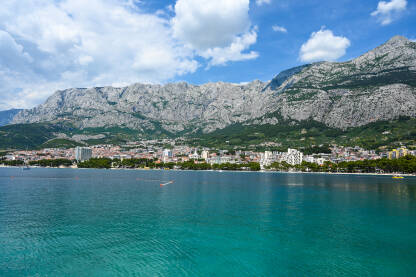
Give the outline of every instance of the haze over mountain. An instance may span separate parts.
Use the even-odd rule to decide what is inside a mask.
[[[136,84],[122,88],[107,87],[84,89],[69,89],[55,92],[45,103],[31,109],[22,111],[14,117],[12,123],[69,122],[80,129],[102,127],[123,127],[137,130],[145,134],[159,129],[174,134],[187,134],[200,130],[205,133],[226,127],[234,123],[255,124],[277,124],[283,120],[311,120],[323,123],[327,126],[344,129],[382,120],[396,119],[400,116],[416,117],[416,43],[397,35],[384,44],[353,60],[346,62],[318,62],[282,72],[269,82],[254,81],[244,85],[219,82],[206,84],[198,86],[185,83],[178,83],[163,85],[154,85]]]
[[[9,109],[11,110],[6,110],[0,111],[0,126],[3,126],[8,124],[13,120],[14,116],[22,110],[23,109]]]

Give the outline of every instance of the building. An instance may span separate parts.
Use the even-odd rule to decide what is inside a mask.
[[[280,158],[280,162],[286,162],[291,165],[297,165],[302,163],[303,159],[303,153],[295,149],[290,149],[290,147],[286,153],[282,153]]]
[[[319,157],[321,158],[317,158],[316,161],[317,164],[323,166],[321,165],[325,165],[324,164],[327,160],[325,158]]]
[[[230,156],[216,156],[206,159],[206,162],[212,165],[213,164],[222,164],[229,163],[234,164],[237,162]]]
[[[260,165],[263,170],[265,166],[266,167],[269,166],[275,161],[273,153],[270,151],[265,151],[265,152],[260,154]]]
[[[388,158],[391,159],[397,159],[404,156],[408,155],[408,151],[407,148],[403,147],[392,150],[388,154]]]
[[[189,158],[195,160],[199,159],[199,156],[196,149],[195,149],[194,153],[189,155]]]
[[[92,156],[92,149],[88,147],[76,147],[75,150],[75,159],[78,161],[85,161],[89,160]]]
[[[305,162],[312,163],[316,163],[316,158],[312,155],[307,155],[303,157],[303,159]]]
[[[209,152],[207,150],[203,150],[201,154],[201,158],[207,160],[209,157]]]
[[[6,155],[5,158],[7,160],[16,160],[16,157],[13,155]]]
[[[171,160],[173,158],[173,154],[172,150],[168,149],[164,149],[164,151],[162,153],[162,158],[163,162],[167,162]]]
[[[173,156],[172,150],[168,149],[165,149],[162,154],[164,158],[165,157],[172,158]]]

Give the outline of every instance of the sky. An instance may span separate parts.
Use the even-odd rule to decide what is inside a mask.
[[[0,110],[15,108],[30,108],[42,103],[55,91],[75,87],[124,86],[138,82],[156,84],[185,81],[194,84],[222,81],[236,83],[243,83],[255,80],[269,81],[280,72],[295,66],[318,61],[348,61],[378,46],[398,34],[416,41],[416,0],[402,0],[336,0],[135,0],[2,0],[0,12]]]

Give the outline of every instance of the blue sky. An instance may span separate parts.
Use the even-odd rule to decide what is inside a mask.
[[[377,19],[370,15],[377,7],[379,1],[368,0],[364,1],[348,0],[327,1],[309,0],[288,0],[284,1],[272,0],[269,5],[256,6],[253,1],[250,6],[250,17],[254,25],[259,25],[258,42],[249,49],[259,52],[259,58],[243,62],[231,63],[227,66],[213,68],[207,72],[186,76],[185,80],[197,83],[219,80],[234,82],[248,81],[253,79],[268,80],[281,71],[304,63],[299,58],[299,51],[303,43],[307,41],[313,32],[320,30],[324,25],[326,29],[332,30],[335,35],[347,37],[351,43],[344,56],[340,57],[337,61],[344,61],[352,59],[380,45],[395,35],[402,35],[408,38],[416,38],[416,2],[408,1],[406,11],[401,12],[393,22],[387,25],[381,25]],[[287,28],[287,33],[274,32],[272,28],[273,24]]]
[[[158,83],[185,81],[196,84],[219,81],[241,83],[259,79],[266,82],[281,71],[299,65],[320,60],[343,61],[354,58],[383,43],[395,35],[402,35],[410,39],[416,39],[416,1],[402,0],[371,1],[345,0],[332,1],[326,0],[179,0],[174,1],[118,0],[8,0],[0,12],[0,109],[17,108],[29,108],[41,103],[56,90],[73,87],[112,86],[124,86],[135,82]]]

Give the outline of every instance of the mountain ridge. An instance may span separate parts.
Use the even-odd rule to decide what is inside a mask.
[[[13,119],[22,109],[8,109],[10,110],[6,110],[0,111],[0,126],[3,126],[9,124]]]
[[[255,81],[242,85],[221,82],[193,85],[185,82],[162,85],[136,84],[121,88],[103,87],[80,89],[70,89],[57,91],[42,104],[30,110],[23,110],[14,117],[11,123],[16,124],[50,122],[70,122],[78,129],[122,127],[135,130],[142,134],[164,132],[179,135],[185,135],[197,132],[208,133],[225,128],[233,124],[282,124],[288,120],[297,121],[311,120],[322,123],[328,127],[343,129],[362,126],[374,122],[394,119],[403,116],[416,117],[416,44],[400,36],[395,36],[384,44],[354,59],[344,62],[320,62],[284,70],[269,82]]]

